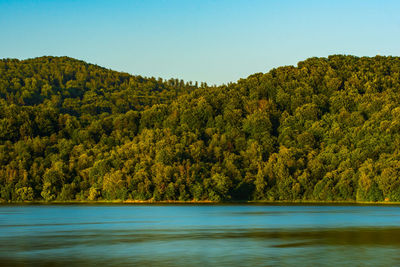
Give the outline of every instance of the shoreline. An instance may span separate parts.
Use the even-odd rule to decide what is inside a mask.
[[[369,206],[374,205],[378,206],[391,205],[396,205],[400,206],[400,202],[381,201],[379,202],[357,201],[326,201],[304,200],[296,200],[292,201],[280,200],[269,201],[265,200],[255,201],[220,201],[202,200],[198,201],[194,200],[187,201],[171,200],[153,201],[155,200],[105,200],[89,201],[85,200],[55,201],[46,201],[42,200],[30,201],[4,201],[0,200],[0,205],[63,205],[61,204],[70,205],[101,205],[105,204],[135,205],[141,204],[146,205],[180,205],[220,205],[311,205],[328,205],[362,205]]]

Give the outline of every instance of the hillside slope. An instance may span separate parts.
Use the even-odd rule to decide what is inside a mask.
[[[200,87],[177,80],[162,81],[112,71],[69,58],[45,57],[22,61],[6,59],[0,62],[0,198],[4,200],[88,200],[111,199],[158,200],[275,200],[400,201],[400,58],[378,56],[373,58],[335,55],[327,58],[311,58],[292,66],[276,68],[265,74],[258,73],[228,85],[209,87],[204,84]]]

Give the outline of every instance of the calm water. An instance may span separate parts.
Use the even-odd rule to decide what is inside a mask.
[[[386,206],[276,206],[246,205],[168,205],[162,206],[130,205],[94,206],[72,205],[4,206],[0,207],[0,265],[5,266],[33,266],[37,265],[54,266],[86,266],[90,265],[107,266],[284,266],[323,266],[327,265],[366,266],[392,266],[400,264],[400,207]]]

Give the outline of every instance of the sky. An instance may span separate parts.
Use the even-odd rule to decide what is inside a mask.
[[[359,56],[391,55],[400,57],[400,0],[306,0],[302,1],[280,0],[143,0],[68,0],[31,1],[24,0],[12,1],[0,0],[0,58],[12,58],[25,59],[47,55],[52,56],[68,56],[115,70],[150,77],[175,78],[217,85],[235,81],[257,72],[267,72],[273,68],[286,65],[294,65],[310,57],[326,57],[333,54],[349,54]]]

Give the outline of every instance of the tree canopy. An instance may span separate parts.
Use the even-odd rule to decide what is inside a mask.
[[[400,57],[362,57],[334,55],[327,58],[311,58],[292,66],[280,67],[265,73],[257,73],[235,83],[219,86],[211,86],[174,79],[167,80],[137,76],[110,70],[67,57],[43,57],[25,60],[7,59],[0,60],[0,200],[9,201],[44,200],[50,201],[87,200],[210,200],[214,201],[249,200],[384,201],[400,201]]]

